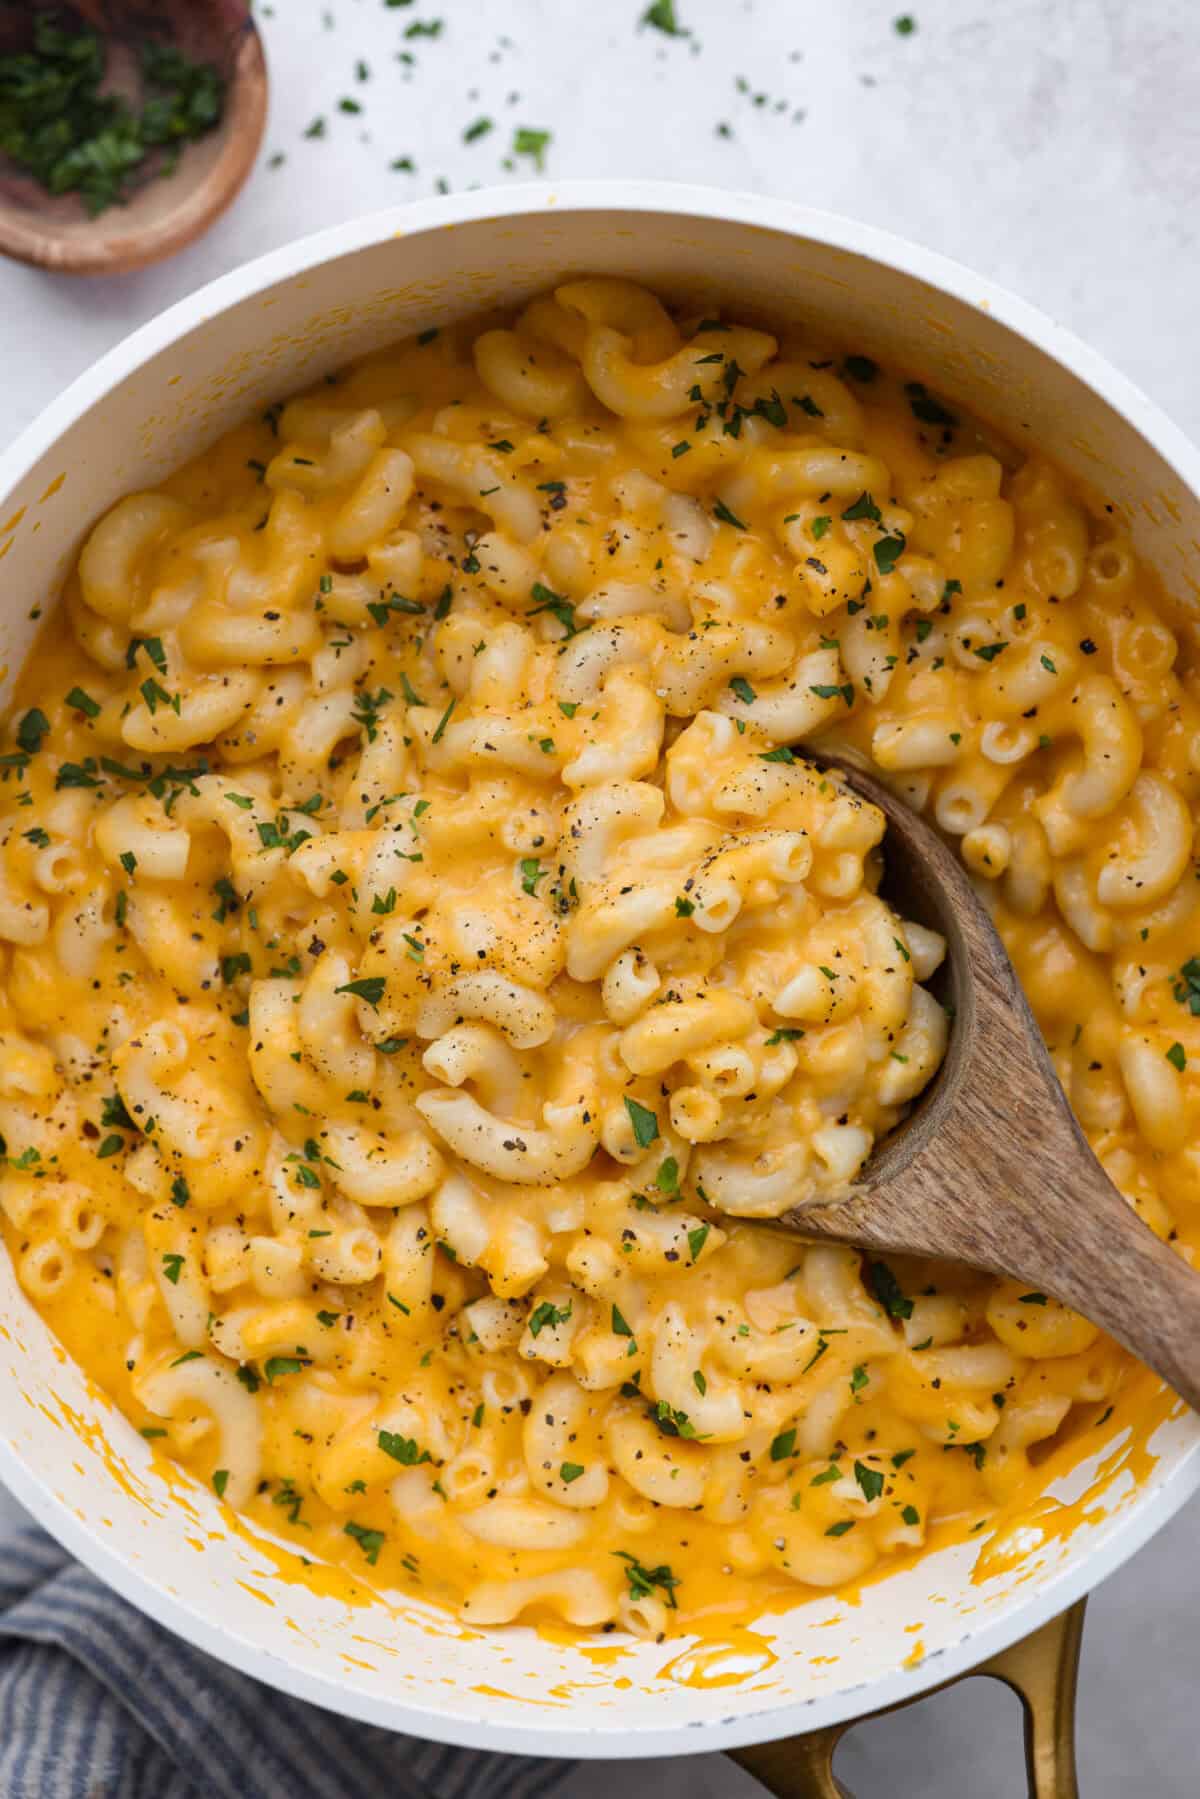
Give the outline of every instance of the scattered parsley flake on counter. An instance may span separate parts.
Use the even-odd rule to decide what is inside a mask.
[[[513,134],[512,154],[530,156],[534,160],[536,169],[539,173],[544,171],[545,161],[545,152],[552,140],[552,133],[548,130],[526,127],[518,127]]]
[[[642,15],[639,23],[644,26],[649,26],[668,36],[677,37],[690,35],[689,31],[680,24],[676,14],[674,0],[653,0]]]
[[[903,14],[896,17],[893,21],[893,29],[896,35],[902,37],[908,37],[914,35],[917,29],[917,22],[914,16],[910,14]]]
[[[659,1137],[659,1125],[656,1113],[627,1095],[624,1099],[624,1104],[631,1123],[636,1143],[641,1148],[646,1148]]]
[[[482,116],[464,129],[462,136],[465,143],[473,143],[488,135],[494,128],[494,121],[486,116]]]

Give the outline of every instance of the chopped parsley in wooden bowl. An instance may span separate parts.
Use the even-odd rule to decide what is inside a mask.
[[[266,74],[261,43],[244,0],[169,0],[152,11],[125,0],[72,0],[72,4],[0,4],[0,251],[42,267],[76,273],[124,272],[164,257],[197,237],[229,204],[248,175],[261,141],[266,109]]]

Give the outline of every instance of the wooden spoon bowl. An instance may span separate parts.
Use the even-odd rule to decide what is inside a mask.
[[[0,156],[0,253],[52,271],[82,274],[125,273],[157,261],[196,239],[227,208],[247,178],[261,143],[266,121],[267,77],[261,41],[246,0],[73,0],[31,6],[27,0],[0,0],[0,54],[29,49],[38,12],[55,12],[64,29],[75,25],[97,32],[109,45],[109,78],[114,89],[133,91],[136,49],[148,40],[173,44],[193,61],[215,63],[226,83],[222,121],[209,133],[183,146],[176,166],[168,175],[146,179],[125,203],[114,205],[92,218],[78,194],[51,195],[25,172]]]
[[[958,859],[934,830],[876,779],[840,757],[818,753],[811,759],[839,770],[848,785],[883,810],[888,822],[884,891],[903,914],[941,932],[948,944],[943,993],[954,1015],[943,1068],[902,1125],[883,1140],[844,1199],[796,1207],[777,1223],[810,1239],[830,1239],[868,1248],[950,1259],[1026,1281],[1031,1289],[1054,1294],[1118,1339],[1200,1411],[1200,1278],[1142,1222],[1103,1171],[1071,1111],[1007,954]]]

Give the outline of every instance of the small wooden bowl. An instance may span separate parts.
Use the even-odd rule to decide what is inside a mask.
[[[113,205],[93,219],[77,194],[54,196],[0,156],[0,252],[42,269],[75,274],[125,273],[158,261],[198,238],[228,206],[248,177],[261,143],[266,121],[267,77],[261,40],[245,0],[69,0],[68,4],[37,6],[0,0],[0,52],[26,49],[32,41],[32,21],[38,10],[57,11],[65,25],[73,19],[108,39],[116,61],[148,37],[168,39],[193,60],[214,62],[226,80],[225,106],[221,122],[212,132],[184,146],[172,173],[145,181],[125,204]]]

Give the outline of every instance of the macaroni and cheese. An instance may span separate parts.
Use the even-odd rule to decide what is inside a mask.
[[[937,1070],[949,1025],[928,986],[944,946],[879,895],[882,816],[792,750],[802,740],[859,751],[957,841],[1014,958],[1075,1108],[1111,1178],[1160,1235],[1199,1192],[1192,1069],[1200,1048],[1200,911],[1193,845],[1200,693],[1176,659],[1185,630],[1105,513],[1092,517],[1051,466],[1015,452],[866,357],[708,317],[678,320],[635,284],[570,281],[505,321],[427,331],[235,430],[157,491],[128,496],[94,527],[9,715],[0,789],[0,1211],[20,1281],[59,1335],[143,1431],[239,1509],[387,1585],[410,1585],[485,1625],[537,1614],[658,1635],[676,1622],[844,1581],[1014,1494],[1047,1443],[1093,1422],[1120,1384],[1126,1359],[1054,1298],[959,1268],[803,1243],[761,1222],[845,1186]]]

